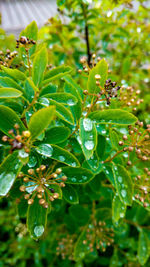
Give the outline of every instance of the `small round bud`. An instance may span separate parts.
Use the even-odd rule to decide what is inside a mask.
[[[125,135],[123,135],[123,140],[127,140],[129,138]]]
[[[59,185],[61,187],[65,187],[65,184],[61,182]]]
[[[62,176],[61,180],[62,178],[62,181],[66,181],[67,180],[67,176]]]
[[[20,142],[22,138],[21,135],[18,135],[14,138],[19,142]]]
[[[60,168],[56,169],[55,173],[58,174],[59,174],[63,171],[61,170],[63,169]]]
[[[86,91],[85,89],[83,92],[84,95],[87,95],[88,93],[87,89]]]
[[[26,194],[24,197],[24,199],[28,200],[30,198],[30,194]]]
[[[28,202],[29,205],[32,205],[34,201],[33,199],[29,199]]]
[[[30,131],[23,131],[22,134],[24,137],[29,138],[31,134]]]
[[[23,185],[22,186],[21,185],[19,189],[21,192],[25,192],[26,191],[26,187]]]
[[[34,173],[34,169],[29,169],[28,172],[29,175],[33,175]]]
[[[42,194],[37,194],[37,196],[40,200],[42,198]]]
[[[58,175],[56,173],[52,173],[52,178],[57,178]]]
[[[40,168],[41,172],[42,171],[46,170],[46,166],[45,165],[41,165]]]
[[[119,141],[119,143],[117,143],[121,146],[125,144],[124,143],[123,141]]]
[[[131,166],[132,164],[131,160],[130,162],[129,160],[127,163],[128,166]]]
[[[79,68],[78,73],[81,74],[82,72],[81,68],[80,70]]]
[[[54,201],[54,199],[51,195],[49,198],[50,201]]]
[[[46,210],[48,207],[48,203],[44,203],[43,206]]]
[[[19,129],[21,127],[16,123],[14,126],[15,129]]]
[[[98,81],[96,81],[96,85],[99,86],[100,84],[100,82]]]
[[[46,202],[45,199],[40,199],[39,202],[40,205],[42,205]]]
[[[21,44],[26,44],[27,42],[27,38],[25,36],[21,36],[19,41],[20,41]]]
[[[53,196],[54,200],[55,199],[59,198],[59,194],[58,193],[54,193]]]
[[[3,142],[7,142],[8,140],[8,136],[3,136],[2,139]]]
[[[87,73],[89,71],[88,68],[86,68],[83,70]]]
[[[24,177],[23,180],[24,182],[28,182],[29,180],[29,178],[28,177]]]
[[[148,207],[148,203],[145,202],[143,205],[145,208]]]
[[[102,77],[98,74],[96,74],[95,77],[96,80],[100,80],[101,78]]]
[[[128,149],[130,151],[128,152],[132,152],[134,148],[130,146]]]
[[[94,60],[96,58],[96,54],[93,54],[92,57]]]

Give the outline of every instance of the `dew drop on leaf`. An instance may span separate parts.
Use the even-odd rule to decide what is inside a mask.
[[[85,144],[84,144],[87,150],[93,150],[94,146],[94,142],[92,141],[86,141]]]
[[[37,225],[34,229],[34,234],[38,237],[40,237],[44,232],[44,226],[42,225],[38,226]]]
[[[89,118],[85,118],[83,121],[83,124],[84,130],[88,132],[92,130],[93,127],[93,123],[92,122]]]
[[[122,189],[124,190],[121,190],[121,193],[122,197],[126,197],[127,194],[126,190]]]

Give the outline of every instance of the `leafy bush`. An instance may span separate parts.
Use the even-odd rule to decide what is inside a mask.
[[[97,18],[99,6],[95,5],[90,10],[88,1],[66,1],[63,7],[63,1],[57,1],[61,12],[71,12],[69,25],[65,25],[57,18],[51,19],[52,27],[48,24],[38,32],[36,23],[32,22],[20,35],[16,43],[17,52],[13,51],[14,43],[9,44],[9,38],[2,34],[5,41],[1,44],[0,61],[1,65],[0,76],[0,164],[1,227],[0,266],[94,266],[149,266],[150,240],[149,211],[150,211],[149,184],[150,171],[149,166],[149,135],[150,129],[147,100],[147,79],[143,84],[142,80],[147,78],[148,70],[138,69],[133,62],[133,58],[139,66],[144,63],[144,57],[135,59],[134,51],[130,44],[130,33],[131,14],[130,10],[118,11],[117,16],[128,16],[128,30],[121,28],[122,20],[118,22],[118,17],[116,21],[106,26],[101,40],[103,52],[99,48],[99,36],[93,33],[105,25],[107,18],[101,16]],[[87,56],[85,56],[85,47],[78,35],[84,31]],[[123,35],[111,34],[112,24],[117,33],[118,29]],[[115,44],[108,49],[110,34]],[[121,53],[113,53],[118,44]],[[64,34],[55,35],[59,28]],[[147,31],[141,41],[144,45]],[[137,42],[136,33],[132,41]],[[76,27],[78,22],[79,28],[77,34]],[[56,44],[50,49],[51,42]],[[126,41],[126,48],[121,46]],[[139,45],[136,50],[141,53]],[[139,89],[141,83],[143,94]],[[94,51],[94,43],[98,44]],[[142,49],[147,50],[148,45]],[[145,115],[144,120],[139,119]],[[109,67],[110,58],[112,62]]]

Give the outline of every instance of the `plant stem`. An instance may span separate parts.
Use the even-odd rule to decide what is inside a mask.
[[[121,150],[116,152],[114,156],[112,157],[107,158],[103,163],[106,163],[111,161],[119,154],[124,151],[123,149]]]
[[[87,9],[85,4],[82,4],[83,14],[85,22],[85,29],[84,27],[85,35],[85,40],[86,44],[87,56],[88,59],[87,60],[89,66],[90,66],[91,56],[90,48],[89,35],[89,30],[87,20],[87,14],[86,9]]]

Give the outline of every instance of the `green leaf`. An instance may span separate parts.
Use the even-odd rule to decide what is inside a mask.
[[[61,78],[72,71],[72,68],[68,66],[63,65],[55,68],[54,68],[46,73],[44,79],[45,80],[41,83],[44,85],[47,84],[53,80],[55,80],[59,78]]]
[[[7,156],[0,166],[0,196],[6,196],[9,191],[11,188],[14,182],[16,177],[22,166],[21,162],[19,161],[17,157],[18,153],[16,150],[14,153]]]
[[[26,37],[35,41],[37,41],[38,33],[38,29],[37,25],[35,21],[33,21],[20,33],[20,37],[22,36],[26,36]],[[36,49],[36,45],[32,45],[30,49],[29,50],[29,56],[30,56],[34,53]],[[20,47],[21,54],[24,55],[22,54],[26,55],[26,52],[24,47]],[[22,57],[23,60],[26,61],[27,64],[27,59],[26,57]]]
[[[36,239],[40,238],[43,234],[44,233],[47,219],[47,209],[43,207],[39,204],[39,200],[36,196],[33,203],[33,204],[29,206],[28,210],[27,219],[27,226],[32,238]]]
[[[67,167],[63,167],[62,170],[63,174],[60,176],[65,175],[67,176],[67,180],[66,183],[71,184],[82,184],[87,183],[94,178],[94,174],[90,171],[86,169],[82,168],[75,168]]]
[[[20,133],[26,129],[22,122],[14,111],[8,107],[1,105],[0,106],[0,130],[9,136],[11,136],[8,133],[9,130],[13,129],[15,124],[17,123],[20,127],[19,129]]]
[[[47,131],[46,130],[45,136],[44,143],[51,144],[56,144],[64,142],[69,136],[71,132],[69,128],[62,126],[56,126],[58,127],[53,127]]]
[[[70,75],[66,75],[63,79],[65,80],[64,91],[67,93],[69,93],[76,97],[78,99],[78,103],[74,106],[71,106],[70,108],[74,117],[74,118],[77,122],[81,116],[82,112],[82,105],[83,91],[80,86],[76,83],[75,82],[71,77]]]
[[[74,257],[75,261],[78,261],[84,258],[85,258],[86,254],[88,254],[90,250],[90,240],[87,239],[87,228],[89,227],[86,227],[82,232],[79,237],[75,245],[74,252]]]
[[[52,100],[48,100],[50,101],[50,105],[54,105],[56,108],[56,115],[61,119],[65,121],[70,124],[74,124],[74,119],[72,115],[72,114],[69,109],[65,107],[61,104],[56,102],[57,101]]]
[[[141,265],[144,265],[147,261],[149,257],[149,243],[147,235],[145,231],[144,230],[140,230],[138,244],[138,258]]]
[[[44,108],[39,110],[33,114],[29,122],[28,128],[29,126],[29,131],[31,132],[31,136],[33,140],[34,139],[40,135],[44,130],[45,129],[48,127],[52,120],[55,112],[55,108],[52,106],[50,107]]]
[[[41,49],[36,55],[33,62],[32,75],[33,81],[36,86],[40,86],[40,85],[42,81],[44,76],[44,72],[46,68],[48,58],[47,60],[47,51],[45,47]]]
[[[113,168],[114,177],[117,191],[121,201],[126,205],[129,205],[129,207],[132,203],[133,189],[133,185],[132,180],[129,174],[126,169],[122,166],[118,164],[119,165],[114,165]]]
[[[118,150],[119,146],[119,137],[117,133],[114,131],[116,130],[110,129],[109,136],[110,134],[110,140],[113,147],[117,150]]]
[[[95,111],[90,114],[89,117],[90,118],[96,122],[96,123],[101,124],[116,124],[125,125],[134,124],[137,120],[137,118],[132,114],[126,111],[119,109],[111,109],[109,110],[99,111]]]
[[[48,98],[49,100],[49,98],[58,102],[58,103],[62,103],[70,106],[74,106],[78,101],[76,97],[71,94],[62,92],[60,93],[52,93],[44,95],[44,97]]]
[[[79,84],[74,81],[74,79],[72,79],[71,75],[67,75],[62,79],[64,79],[67,85],[69,86],[66,92],[69,93],[73,94],[78,100],[79,101],[81,102],[82,99],[84,99],[83,90],[79,85]]]
[[[120,199],[116,194],[113,199],[112,206],[112,218],[114,222],[118,222],[119,219],[124,217],[126,212],[126,205],[123,204]]]
[[[17,98],[21,96],[22,94],[23,93],[18,90],[13,88],[0,88],[0,98]]]
[[[100,89],[99,86],[96,85],[96,82],[95,75],[98,74],[101,76],[100,83],[101,87],[104,87],[104,85],[108,75],[108,65],[105,59],[103,59],[97,63],[97,65],[90,70],[88,78],[87,88],[90,93],[99,93]]]
[[[40,93],[40,97],[43,96],[45,96],[47,94],[56,93],[58,87],[56,85],[52,84],[48,84],[48,85],[41,89]]]
[[[88,118],[81,118],[80,121],[80,136],[82,149],[86,159],[90,159],[92,157],[93,153],[96,148],[97,144],[97,133],[96,128],[93,122]]]
[[[79,202],[79,200],[77,192],[71,185],[67,185],[62,189],[63,191],[63,197],[68,203],[73,204],[78,204]]]
[[[44,144],[40,144],[37,148],[36,146],[36,151],[40,154],[47,157],[50,157],[58,161],[63,162],[63,163],[68,165],[74,167],[80,166],[80,164],[78,160],[77,160],[75,156],[66,150],[56,145]]]
[[[15,79],[13,80],[19,81],[17,80],[23,81],[27,78],[26,77],[24,73],[16,69],[12,69],[2,66],[1,65],[2,70],[6,73],[13,78]]]
[[[19,90],[23,92],[23,88],[15,81],[12,79],[8,77],[1,77],[0,80],[0,86],[3,87],[14,88]]]

